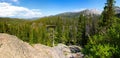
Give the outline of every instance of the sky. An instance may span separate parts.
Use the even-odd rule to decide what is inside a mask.
[[[54,15],[61,13],[68,12],[75,12],[80,11],[86,9],[96,9],[102,11],[105,4],[106,0],[0,0],[0,17],[5,17],[20,18],[30,18],[41,17],[45,16]],[[116,5],[119,6],[120,6],[120,0],[116,0]]]

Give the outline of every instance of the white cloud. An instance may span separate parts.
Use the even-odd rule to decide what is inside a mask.
[[[14,2],[18,2],[18,0],[11,0]]]
[[[41,13],[39,9],[29,9],[24,7],[16,6],[13,5],[9,3],[3,2],[1,2],[0,5],[0,17],[10,17],[23,18],[29,18],[40,17],[41,15]]]

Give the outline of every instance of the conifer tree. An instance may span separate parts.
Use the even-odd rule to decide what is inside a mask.
[[[59,16],[58,19],[57,28],[57,32],[56,36],[57,38],[55,39],[59,42],[57,43],[62,43],[62,20]]]
[[[34,36],[33,35],[33,28],[31,26],[29,34],[29,43],[31,44],[35,43],[33,41]]]
[[[77,29],[77,44],[82,44],[81,39],[82,41],[83,36],[82,38],[84,32],[83,28],[84,30],[84,19],[83,15],[80,15],[78,22]]]
[[[107,3],[105,5],[104,10],[102,14],[103,15],[103,19],[102,22],[103,26],[108,26],[109,23],[111,25],[112,24],[114,15],[115,15],[114,6],[115,1],[113,0],[107,0]]]

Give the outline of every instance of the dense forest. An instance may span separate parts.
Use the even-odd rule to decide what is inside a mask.
[[[82,52],[85,54],[85,58],[119,58],[120,56],[120,18],[117,17],[114,10],[115,5],[115,1],[113,0],[107,0],[107,2],[106,1],[105,6],[103,11],[101,15],[99,16],[87,15],[79,14],[79,16],[73,17],[68,18],[70,17],[57,16],[53,16],[45,17],[34,20],[29,20],[13,18],[0,18],[0,33],[6,33],[10,34],[15,35],[24,41],[28,42],[31,44],[39,43],[42,44],[49,46],[53,46],[59,44],[57,43],[62,43],[68,45],[77,45],[83,47],[83,48]]]

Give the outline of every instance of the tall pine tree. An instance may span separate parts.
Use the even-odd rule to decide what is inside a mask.
[[[77,29],[77,42],[78,46],[80,43],[82,46],[83,42],[82,41],[85,37],[85,20],[83,15],[80,15],[78,22]]]
[[[114,15],[115,15],[114,6],[115,1],[113,0],[107,0],[107,3],[105,5],[104,10],[102,14],[103,15],[102,26],[110,26],[112,24]]]

